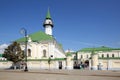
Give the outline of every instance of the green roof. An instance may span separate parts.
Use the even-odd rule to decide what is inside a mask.
[[[51,19],[49,8],[48,9],[48,13],[47,11],[46,19]]]
[[[71,52],[67,52],[66,55],[67,56],[72,56],[72,53]]]
[[[37,32],[36,32],[32,34],[28,35],[28,38],[32,38],[30,39],[34,42],[44,41],[48,41],[53,40],[53,37],[44,33],[45,32],[39,31]],[[21,38],[15,41],[20,42],[25,42],[25,37],[24,37],[22,38]]]
[[[116,50],[120,50],[120,48],[113,48],[102,46],[102,47],[90,48],[84,48],[78,51],[83,52],[92,52],[93,50],[96,51],[109,51]]]

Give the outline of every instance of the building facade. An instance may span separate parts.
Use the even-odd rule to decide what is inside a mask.
[[[43,26],[45,30],[45,32],[39,31],[29,35],[28,34],[27,50],[28,68],[30,69],[34,69],[32,68],[37,69],[65,69],[66,65],[66,58],[65,53],[63,49],[61,44],[57,42],[52,33],[52,30],[54,26],[53,23],[52,19],[50,15],[50,11],[48,9],[47,15],[43,24]],[[21,38],[16,41],[19,43],[20,43],[22,50],[25,50],[25,38]]]
[[[43,26],[45,30],[43,33],[43,31],[39,31],[28,35],[27,38],[27,50],[24,48],[26,48],[25,43],[26,42],[25,37],[21,38],[17,40],[15,40],[19,43],[20,43],[21,48],[23,51],[27,51],[27,64],[29,69],[68,69],[70,70],[75,69],[79,69],[86,68],[90,70],[120,70],[120,48],[112,48],[101,46],[103,47],[93,48],[85,48],[80,50],[76,52],[71,51],[69,50],[65,53],[63,49],[61,44],[57,42],[53,35],[53,31],[54,25],[52,19],[50,15],[50,11],[48,9],[47,15],[44,22],[43,21]],[[11,65],[12,67],[12,62],[8,61],[0,55],[0,68],[9,68]],[[21,62],[24,63],[25,63],[25,61]]]
[[[73,54],[75,58],[74,59],[74,64],[78,63],[77,64],[77,66],[82,65],[88,65],[86,66],[90,69],[97,70],[101,69],[99,70],[120,70],[120,48],[112,48],[101,46],[103,47],[91,48],[85,48],[80,50],[75,54]]]

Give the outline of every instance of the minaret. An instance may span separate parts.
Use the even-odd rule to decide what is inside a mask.
[[[52,35],[52,30],[53,26],[52,19],[51,18],[49,8],[47,14],[47,15],[45,20],[43,24],[43,25],[45,29],[45,33],[49,35]]]

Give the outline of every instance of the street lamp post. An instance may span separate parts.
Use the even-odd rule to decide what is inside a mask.
[[[28,71],[27,62],[27,40],[28,42],[27,37],[27,30],[24,28],[22,28],[20,32],[22,32],[20,33],[25,35],[25,62],[26,62],[25,66],[25,70],[23,71],[27,72]]]
[[[49,67],[49,71],[50,69],[50,67],[51,57],[49,57],[48,61]]]
[[[54,55],[50,55],[48,61],[49,67],[49,71],[50,69],[51,59],[53,56]]]

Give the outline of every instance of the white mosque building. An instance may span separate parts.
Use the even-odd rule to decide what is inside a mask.
[[[28,69],[73,69],[72,57],[67,57],[63,49],[61,44],[57,42],[57,41],[54,37],[52,33],[53,30],[52,30],[54,26],[53,23],[50,13],[49,8],[45,19],[45,20],[43,24],[44,29],[45,27],[45,32],[41,31],[36,32],[32,34],[27,35],[27,41],[28,39],[27,44],[27,65]],[[0,68],[9,68],[12,64],[12,62],[5,60],[1,60],[0,65],[1,65]],[[24,38],[21,38],[17,40],[16,41],[21,44],[20,45],[22,50],[25,51],[26,47],[25,45],[26,37],[22,37]]]
[[[26,64],[28,64],[28,68],[30,69],[34,68],[45,69],[50,69],[48,68],[55,69],[65,69],[66,65],[66,58],[65,53],[63,49],[61,44],[57,42],[52,33],[53,30],[52,30],[54,26],[53,23],[52,19],[50,15],[50,11],[48,9],[47,15],[43,24],[44,29],[45,27],[45,32],[41,31],[36,32],[32,34],[28,35],[27,54],[28,63]],[[19,42],[23,51],[25,48],[25,38],[21,38],[16,41]]]

